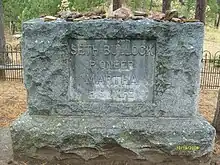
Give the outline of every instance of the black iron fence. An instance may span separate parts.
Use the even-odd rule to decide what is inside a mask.
[[[220,51],[218,51],[214,53],[208,52],[210,51],[205,50],[203,53],[203,60],[202,58],[203,67],[201,73],[201,88],[210,89],[218,89],[220,86]]]
[[[9,44],[6,44],[3,50],[0,50],[0,80],[16,80],[23,81],[23,69],[21,52],[21,48],[20,44],[13,46]],[[203,60],[202,58],[203,67],[201,71],[201,88],[204,89],[216,89],[220,88],[220,51],[213,53],[210,52],[206,50],[203,54]]]
[[[21,48],[20,44],[13,46],[10,44],[6,44],[3,49],[0,49],[0,80],[18,80],[23,81],[23,69],[21,52]]]

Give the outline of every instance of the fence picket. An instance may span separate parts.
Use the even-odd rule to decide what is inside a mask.
[[[16,45],[15,49],[11,44],[6,44],[2,52],[0,52],[0,58],[2,55],[3,61],[0,65],[0,71],[3,72],[4,72],[4,77],[0,77],[0,79],[7,80],[18,80],[23,81],[23,73],[22,75],[23,70],[21,53],[20,44]]]

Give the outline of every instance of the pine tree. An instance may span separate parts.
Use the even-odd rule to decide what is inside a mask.
[[[4,59],[4,52],[3,54],[4,50],[5,42],[4,32],[4,28],[3,13],[3,7],[2,0],[0,0],[0,64],[4,64],[6,59]],[[0,70],[0,77],[3,78],[5,77],[5,72],[4,70]]]
[[[171,0],[163,0],[162,8],[162,12],[165,13],[166,13],[167,10],[170,10],[171,6]]]
[[[206,12],[207,1],[205,0],[197,0],[196,2],[196,6],[195,19],[197,19],[204,23],[205,23],[205,10]]]
[[[117,10],[117,9],[122,7],[122,0],[113,0],[113,11]]]

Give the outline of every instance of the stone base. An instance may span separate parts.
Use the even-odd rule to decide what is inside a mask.
[[[191,118],[142,118],[138,117],[132,118],[122,117],[114,118],[84,117],[74,116],[68,117],[46,116],[31,116],[25,113],[11,125],[11,133],[13,145],[14,156],[16,160],[27,160],[33,164],[38,164],[46,161],[47,162],[54,165],[56,162],[60,164],[88,165],[119,165],[123,164],[130,165],[163,165],[167,164],[171,165],[175,164],[188,165],[205,165],[210,164],[214,142],[215,130],[209,123],[199,116],[195,116]]]

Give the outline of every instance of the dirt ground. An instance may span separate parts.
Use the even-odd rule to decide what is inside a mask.
[[[0,127],[6,127],[15,119],[22,113],[26,110],[26,91],[22,82],[16,81],[0,81]]]
[[[199,112],[206,118],[207,122],[208,120],[211,124],[214,118],[216,105],[217,104],[217,100],[218,90],[209,90],[203,89],[205,90],[201,90],[200,93],[199,110]]]

